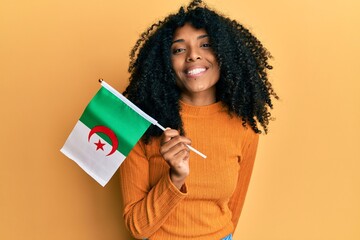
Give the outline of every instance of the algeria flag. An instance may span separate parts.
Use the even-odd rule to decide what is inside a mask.
[[[151,124],[158,124],[155,120],[143,112],[127,99],[102,80],[102,87],[93,98],[88,105],[69,136],[61,150],[61,152],[74,161],[87,173],[103,186],[108,182],[134,146]]]

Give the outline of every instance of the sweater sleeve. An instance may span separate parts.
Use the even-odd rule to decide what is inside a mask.
[[[232,221],[234,225],[234,232],[236,227],[242,210],[251,176],[255,158],[256,154],[259,137],[259,135],[254,132],[249,126],[246,130],[245,138],[242,145],[242,150],[241,155],[239,161],[240,167],[238,177],[237,185],[235,190],[229,202],[229,207],[232,213]]]
[[[186,194],[179,191],[171,182],[169,174],[166,174],[160,178],[156,185],[150,188],[149,179],[149,162],[146,156],[145,150],[145,146],[140,140],[129,154],[126,159],[120,167],[120,184],[124,207],[124,217],[126,226],[135,238],[149,238],[153,233],[159,229],[166,220],[169,215],[181,200],[185,198]]]

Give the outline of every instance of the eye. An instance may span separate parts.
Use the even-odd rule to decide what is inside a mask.
[[[178,54],[185,51],[185,49],[183,48],[176,48],[172,50],[172,54]]]
[[[203,43],[201,46],[201,47],[206,48],[211,48],[211,44],[209,43]]]

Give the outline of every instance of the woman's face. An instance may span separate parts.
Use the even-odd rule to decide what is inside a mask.
[[[219,79],[220,75],[219,65],[215,55],[211,47],[209,37],[204,29],[195,29],[191,24],[186,24],[182,27],[180,27],[175,31],[171,51],[172,57],[171,55],[172,66],[175,72],[177,79],[177,84],[182,92],[182,99],[183,101],[197,105],[196,103],[203,104],[210,104],[215,102],[216,94],[216,88],[215,86]]]

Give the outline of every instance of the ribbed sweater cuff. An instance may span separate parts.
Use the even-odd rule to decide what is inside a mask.
[[[186,182],[182,188],[183,191],[181,191],[175,186],[171,180],[170,176],[168,173],[165,180],[171,191],[172,192],[177,196],[181,198],[183,198],[188,195],[187,191]]]

